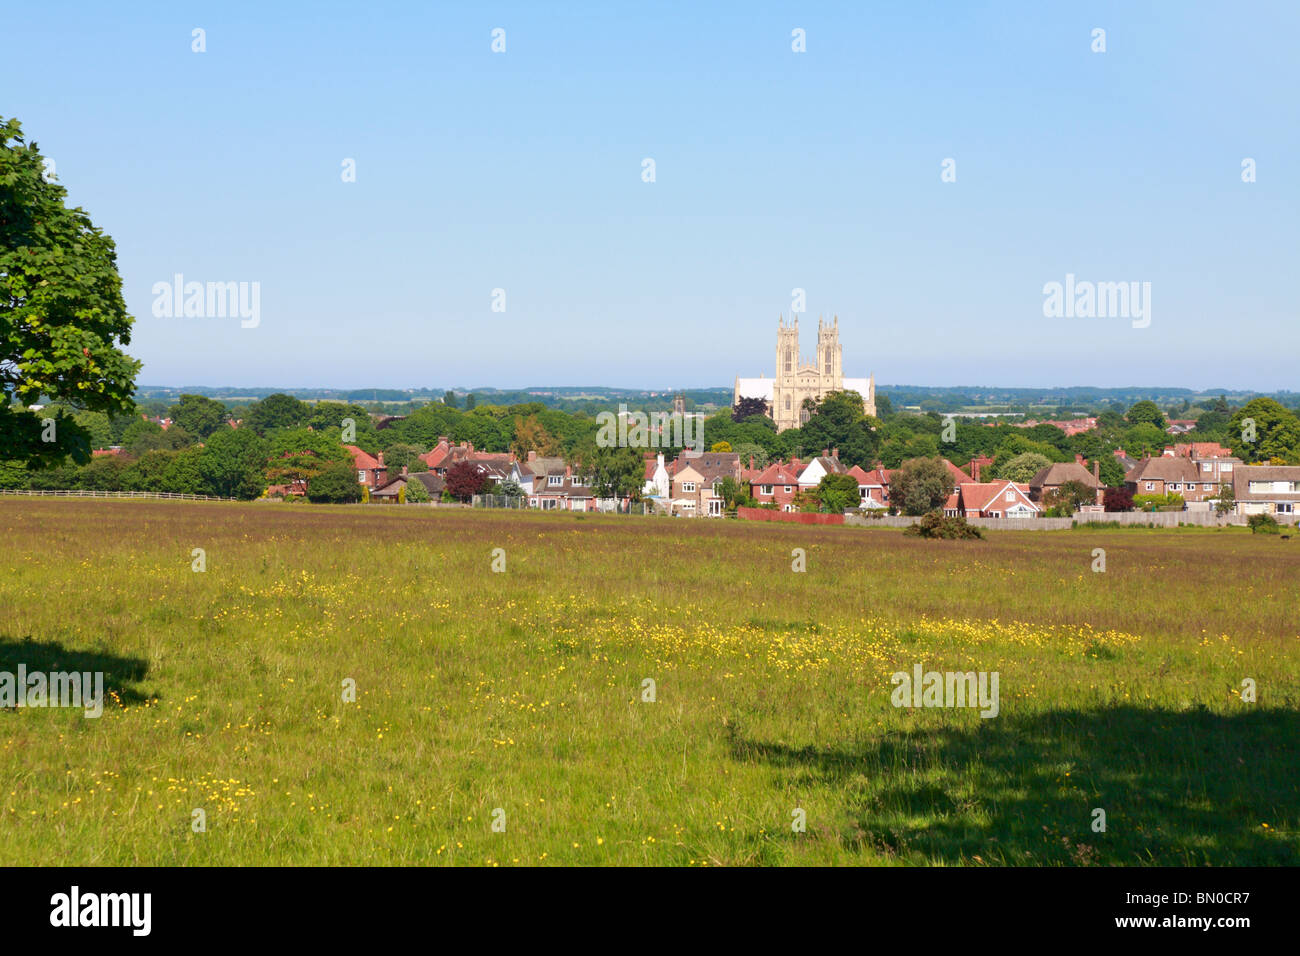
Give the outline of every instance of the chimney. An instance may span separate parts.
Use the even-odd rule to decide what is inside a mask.
[[[381,470],[385,468],[384,459],[384,455],[382,451],[378,452],[378,466]]]
[[[1095,480],[1100,481],[1099,476],[1099,460],[1094,459],[1092,464],[1093,466],[1093,475]]]
[[[821,453],[822,457],[829,457],[830,451],[829,453],[829,449],[825,448],[824,448]]]
[[[1079,453],[1075,453],[1075,462],[1080,465],[1085,465],[1086,463],[1083,455]]]
[[[752,471],[754,468],[754,458],[752,454],[749,458],[749,469]]]
[[[969,464],[968,468],[972,481],[978,483],[981,481],[980,475],[981,469],[981,465],[976,457],[972,457]]]
[[[474,446],[472,442],[466,442],[467,450],[471,455],[474,451]]]
[[[401,471],[401,476],[407,476],[409,472],[407,465],[403,465]]]
[[[838,460],[838,448],[833,448],[831,452],[831,457]]]
[[[566,464],[565,469],[565,478],[566,480],[571,478],[571,466]]]

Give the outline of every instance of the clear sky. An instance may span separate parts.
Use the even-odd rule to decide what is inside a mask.
[[[17,117],[51,160],[72,199],[116,240],[143,385],[395,386],[579,384],[642,387],[729,386],[736,375],[773,374],[777,315],[791,313],[791,289],[805,289],[804,353],[812,354],[818,314],[839,316],[846,374],[875,374],[879,383],[1296,388],[1300,378],[1300,108],[1300,2],[1188,2],[630,3],[7,2],[0,114]],[[230,318],[155,318],[152,288],[179,273],[188,281],[260,282],[258,327]],[[1149,327],[1121,318],[1045,318],[1043,286],[1077,280],[1151,282]],[[1242,182],[1242,159],[1255,159],[1257,182]],[[492,29],[505,29],[505,53],[492,52]],[[1092,52],[1094,27],[1105,29],[1105,53]],[[206,52],[192,53],[194,28],[205,30]],[[806,31],[806,53],[792,52],[794,29]],[[956,182],[940,181],[946,158],[955,160]],[[643,159],[655,160],[655,182],[642,181]],[[342,162],[351,158],[357,181],[343,182]],[[505,312],[491,310],[496,289],[505,289]]]

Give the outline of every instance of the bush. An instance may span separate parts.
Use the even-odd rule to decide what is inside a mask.
[[[1134,498],[1133,493],[1124,487],[1107,487],[1103,493],[1103,504],[1105,511],[1112,512],[1127,511],[1133,509]]]
[[[307,496],[312,503],[351,503],[359,501],[362,495],[361,486],[357,480],[356,471],[351,464],[339,463],[330,466],[319,474],[311,478],[308,485]]]
[[[926,513],[919,522],[905,529],[904,535],[933,539],[955,540],[960,539],[982,539],[984,535],[982,529],[969,524],[962,516],[945,516],[937,510]]]
[[[1272,515],[1266,514],[1257,514],[1248,516],[1248,525],[1252,533],[1272,534],[1276,534],[1280,533],[1281,528],[1278,522]]]

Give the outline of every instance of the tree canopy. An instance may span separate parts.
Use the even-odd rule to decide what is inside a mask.
[[[66,190],[49,175],[36,143],[28,143],[17,120],[0,117],[0,444],[6,456],[38,467],[53,465],[70,456],[75,462],[89,461],[92,441],[87,429],[69,415],[51,419],[19,406],[38,403],[43,396],[82,410],[124,413],[129,408],[139,364],[120,348],[130,343],[131,317],[126,310],[113,240],[93,223],[83,209],[66,207]]]

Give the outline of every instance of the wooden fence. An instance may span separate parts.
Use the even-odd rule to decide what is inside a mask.
[[[221,501],[235,501],[240,499],[191,494],[162,492],[128,491],[71,490],[0,489],[0,495],[74,497],[115,498],[166,499]]]

